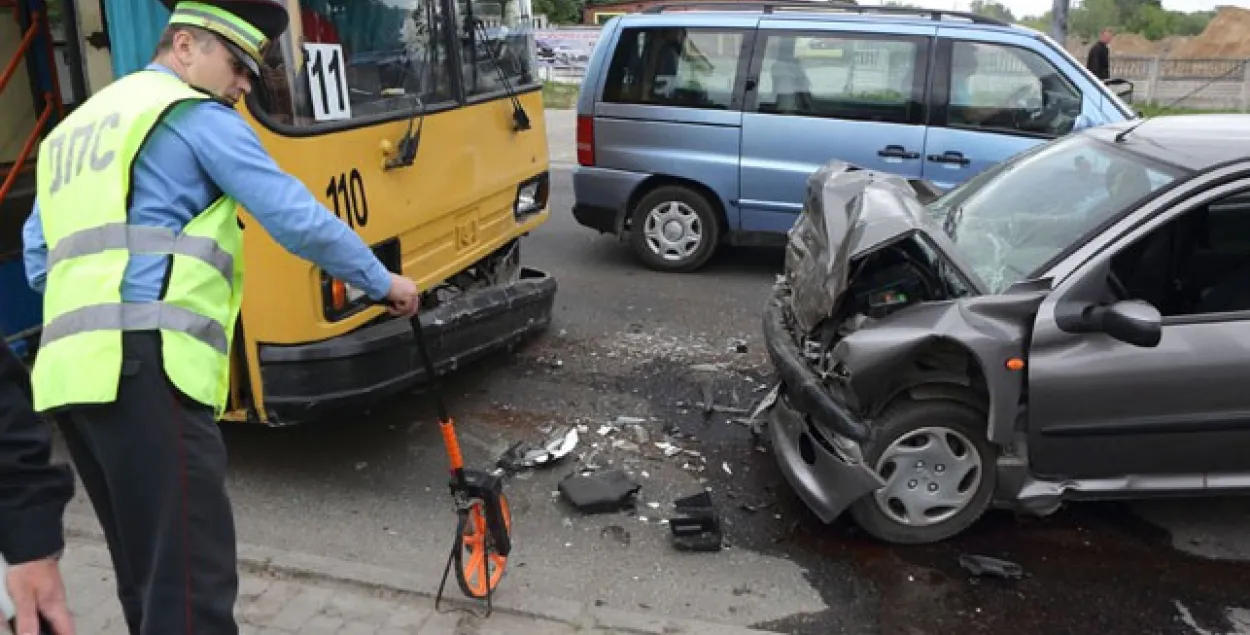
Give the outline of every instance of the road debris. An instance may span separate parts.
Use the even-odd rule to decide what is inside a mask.
[[[559,491],[567,501],[584,513],[604,513],[617,511],[634,505],[633,497],[641,490],[641,486],[622,470],[616,469],[590,474],[574,474],[567,477],[559,483]]]
[[[578,427],[561,427],[540,447],[534,447],[521,440],[513,445],[497,460],[497,466],[511,472],[516,472],[523,468],[530,468],[552,464],[569,455],[578,445],[580,440]]]
[[[631,533],[623,527],[618,525],[610,525],[603,528],[600,532],[600,537],[605,537],[610,536],[619,542],[624,546],[629,546],[631,542]]]
[[[964,554],[960,554],[958,564],[974,576],[994,576],[1009,579],[1020,579],[1023,575],[1023,568],[1016,563],[987,556]]]
[[[678,514],[668,520],[674,546],[677,550],[708,552],[720,551],[723,546],[723,539],[718,518],[709,492],[705,491],[675,501],[674,505]]]

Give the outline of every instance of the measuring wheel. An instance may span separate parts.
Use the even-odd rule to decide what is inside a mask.
[[[456,545],[453,549],[457,582],[465,595],[477,599],[484,598],[495,589],[506,571],[508,556],[499,553],[499,542],[510,543],[511,529],[510,507],[506,496],[501,491],[498,495],[500,527],[492,527],[488,520],[487,504],[481,499],[469,500],[467,512],[461,514],[457,529]]]

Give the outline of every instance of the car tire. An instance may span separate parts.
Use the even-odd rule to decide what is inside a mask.
[[[995,451],[986,438],[986,415],[965,403],[946,400],[919,401],[904,399],[889,406],[876,421],[877,432],[864,448],[865,461],[887,480],[887,486],[860,499],[851,506],[850,513],[857,525],[877,539],[895,544],[922,544],[942,541],[964,531],[981,517],[992,501],[996,480]],[[921,524],[909,524],[904,518],[917,519],[916,512],[946,496],[951,496],[950,502],[959,501],[957,511],[947,509],[937,520],[921,519]],[[918,446],[932,449],[918,456],[908,455],[906,469],[895,452],[898,442],[905,447],[914,440],[934,445]],[[899,474],[898,491],[890,488],[893,474]],[[888,451],[889,459],[881,460]]]
[[[646,266],[654,270],[668,272],[692,272],[702,267],[714,253],[720,240],[721,227],[718,215],[711,203],[700,193],[688,187],[671,185],[657,188],[641,198],[631,214],[630,243],[636,257]],[[677,241],[668,245],[671,256],[664,255],[665,247],[660,241],[665,238]],[[658,234],[666,229],[671,230],[668,235]],[[697,243],[691,244],[686,238],[697,239]]]

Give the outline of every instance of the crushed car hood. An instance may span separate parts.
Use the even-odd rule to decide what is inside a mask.
[[[924,373],[934,369],[968,385],[972,364],[981,368],[989,402],[990,439],[997,441],[1009,436],[1022,388],[1021,375],[1003,365],[1007,359],[1024,354],[1029,326],[1051,285],[1048,279],[1020,281],[999,293],[990,293],[926,204],[940,195],[929,183],[861,169],[833,160],[810,177],[803,212],[789,234],[784,275],[778,281],[766,314],[765,332],[772,358],[798,405],[820,422],[850,439],[861,440],[868,434],[866,424],[896,393],[934,378]]]
[[[820,322],[833,314],[837,301],[847,288],[852,264],[861,256],[920,233],[937,252],[938,264],[930,269],[951,268],[962,277],[970,293],[981,293],[985,287],[959,256],[954,246],[924,205],[942,194],[930,182],[861,169],[836,159],[826,164],[809,178],[806,200],[801,214],[790,233],[785,256],[786,281],[791,289],[793,317],[803,332],[810,332]],[[929,271],[934,276],[950,275],[951,271]]]

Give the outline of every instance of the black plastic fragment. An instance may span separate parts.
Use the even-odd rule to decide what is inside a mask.
[[[984,576],[988,575],[1011,579],[1020,579],[1023,575],[1023,570],[1021,566],[1012,562],[987,556],[962,554],[959,557],[959,564],[970,573],[976,576]]]
[[[558,488],[564,498],[584,513],[607,513],[633,506],[633,496],[639,492],[642,486],[629,477],[624,471],[618,469],[605,471],[589,475],[575,474],[566,478],[560,482]]]
[[[677,500],[675,504],[678,515],[668,520],[675,548],[685,551],[699,551],[704,552],[721,551],[723,543],[723,537],[715,509],[710,495],[707,491]]]

